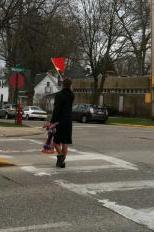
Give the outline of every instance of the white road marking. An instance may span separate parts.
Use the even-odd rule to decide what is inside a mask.
[[[131,163],[118,158],[113,157],[101,154],[102,153],[98,153],[84,152],[80,152],[80,154],[85,155],[91,155],[96,157],[98,156],[103,158],[101,159],[111,163],[115,164],[117,167],[125,169],[138,170],[137,166],[136,165]]]
[[[151,210],[151,208],[149,209],[137,209],[131,208],[127,206],[118,205],[116,202],[112,202],[106,199],[107,200],[98,200],[99,203],[103,204],[103,206],[121,215],[126,218],[131,220],[141,225],[141,224],[146,226],[150,229],[154,230],[154,209]]]
[[[80,152],[76,149],[72,148],[68,148],[68,151],[73,152],[77,152],[75,153]]]
[[[26,171],[35,175],[36,176],[50,176],[51,174],[52,173],[48,173],[41,170],[32,166],[24,166],[20,168],[25,171]]]
[[[127,206],[119,205],[116,202],[112,202],[106,199],[103,200],[95,198],[95,194],[103,192],[124,191],[129,191],[145,189],[154,189],[154,180],[135,181],[119,182],[102,183],[82,184],[75,184],[71,183],[61,180],[57,180],[56,183],[65,188],[71,191],[81,195],[89,195],[96,199],[100,203],[105,207],[139,224],[146,225],[150,229],[154,229],[154,208],[142,209],[134,209]],[[68,162],[74,161],[93,160],[99,160],[103,161],[104,160],[112,164],[103,165],[83,166],[67,167],[66,169],[46,168],[36,168],[32,166],[27,166],[20,168],[26,171],[32,173],[36,176],[48,176],[62,172],[86,172],[95,171],[106,168],[117,168],[131,170],[138,170],[137,166],[129,162],[113,157],[102,154],[101,153],[83,152],[76,149],[70,148],[69,151],[73,153],[73,152],[79,155],[72,155],[67,157]],[[37,225],[25,227],[21,227],[4,229],[0,230],[2,232],[12,232],[36,230],[40,230],[50,228],[55,228],[67,226],[72,226],[69,224],[61,222],[63,224],[57,223],[41,225]],[[37,144],[41,145],[44,144],[40,141],[29,139],[18,139],[18,141],[28,141]],[[38,151],[38,149],[28,149],[26,152]],[[0,139],[0,141],[8,141],[8,139]],[[9,139],[9,141],[17,141],[17,139]],[[20,151],[13,151],[16,152],[22,152]]]
[[[26,153],[39,152],[42,150],[40,149],[35,149],[21,150],[13,150],[9,149],[11,150],[0,150],[0,152],[5,153]]]
[[[0,137],[0,142],[3,141],[1,142],[8,141],[23,141],[28,139],[18,138],[5,138],[1,139]]]
[[[29,141],[36,144],[42,145],[44,143],[38,140],[28,139],[28,141]]]
[[[35,225],[24,227],[9,228],[5,229],[0,229],[0,232],[18,232],[29,231],[36,230],[34,231],[39,230],[43,230],[55,228],[60,228],[67,227],[65,228],[72,226],[70,223],[64,222],[60,222],[56,223],[52,223],[40,225]]]
[[[61,173],[75,172],[76,173],[82,173],[98,171],[103,169],[116,168],[118,168],[114,165],[106,165],[98,166],[94,165],[96,166],[79,166],[67,167],[66,169],[52,168],[36,168],[32,166],[24,166],[20,168],[25,171],[26,171],[35,175],[36,176],[49,176]]]
[[[146,208],[140,210],[145,213],[149,213],[154,212],[154,207],[150,207],[152,208]],[[153,218],[154,218],[154,217],[153,216]]]
[[[67,157],[67,161],[81,161],[96,160],[104,160],[102,156],[103,155],[99,155],[99,153],[97,156],[89,154],[91,155],[88,154],[86,155],[81,155],[81,153],[77,155],[68,155]],[[56,159],[55,155],[54,157],[50,156],[50,158]]]
[[[87,196],[91,196],[105,207],[119,214],[124,217],[133,221],[141,225],[144,225],[153,230],[154,228],[154,207],[146,209],[136,209],[126,206],[122,205],[118,205],[116,202],[112,202],[107,199],[105,199],[101,200],[94,196],[98,193],[103,192],[123,191],[134,190],[149,189],[154,188],[154,180],[137,181],[117,182],[106,183],[80,184],[76,184],[70,183],[66,181],[61,180],[57,180],[56,183],[62,187],[67,189],[80,195]]]
[[[91,195],[95,195],[98,193],[118,191],[126,191],[133,190],[150,189],[154,189],[154,180],[147,180],[135,181],[131,181],[119,182],[121,181],[115,182],[111,182],[105,183],[107,182],[100,183],[82,184],[76,184],[70,183],[66,181],[61,180],[57,180],[56,183],[65,188],[73,192],[77,193],[81,195],[86,195],[90,194]]]
[[[13,141],[17,142],[18,141],[27,141],[37,144],[42,144],[44,143],[38,140],[29,139],[23,138],[2,138],[4,139],[0,139],[0,142],[3,142],[7,141],[5,142]]]
[[[24,166],[20,168],[25,171],[26,171],[35,175],[36,176],[49,176],[61,173],[76,172],[76,173],[80,172],[78,173],[85,172],[90,172],[93,170],[91,169],[96,170],[96,168],[92,166],[75,167],[67,167],[67,169],[63,169],[49,168],[36,168],[32,166]],[[105,165],[100,169],[106,168],[110,168],[110,166],[105,166]]]
[[[79,154],[77,155],[68,155],[67,158],[68,161],[72,161],[93,160],[103,160],[108,162],[111,163],[111,168],[117,168],[131,170],[138,170],[137,166],[136,165],[131,163],[118,158],[113,157],[101,154],[102,153],[98,153],[86,152],[79,151],[75,149],[71,149],[70,151],[76,152]],[[85,169],[89,169],[92,168],[94,171],[94,168],[90,167]],[[98,167],[100,170],[101,166],[97,166],[96,169]],[[53,156],[51,156],[51,158],[56,158]],[[95,167],[94,165],[93,167]]]
[[[1,158],[13,159],[13,157],[12,156],[4,155],[0,155],[0,159]]]
[[[75,167],[71,168],[73,169],[73,170],[70,168],[67,170],[72,171],[85,171],[92,171],[96,169],[113,168],[123,169],[132,170],[138,170],[137,166],[129,162],[113,157],[105,155],[100,153],[90,152],[83,152],[79,150],[71,148],[70,147],[69,151],[72,152],[79,154],[77,156],[73,155],[72,156],[68,155],[67,160],[70,161],[95,160],[104,160],[110,163],[111,163],[111,165],[93,166],[82,166],[77,168]],[[26,150],[21,150],[23,151],[16,150],[6,151],[1,150],[0,152],[6,153],[10,152],[15,153],[25,153],[38,152],[42,149],[28,149]],[[38,140],[28,139],[21,139],[23,138],[19,139],[18,140],[24,141],[28,141],[36,144],[41,145],[44,143]],[[15,139],[10,138],[12,139],[0,139],[0,141],[18,141]],[[50,157],[54,158],[54,154]]]
[[[48,175],[48,176],[57,174],[63,172],[63,173],[72,172],[91,172],[98,171],[104,169],[116,169],[135,170],[135,171],[139,169],[133,164],[120,159],[109,156],[104,155],[99,153],[83,152],[79,151],[75,149],[71,149],[69,150],[76,153],[79,155],[69,155],[67,156],[67,160],[68,164],[66,169],[46,168],[37,168],[30,166],[26,166],[22,167],[22,170],[24,170],[28,172],[30,172],[37,176],[44,176]],[[83,166],[85,165],[79,165],[75,166],[70,162],[75,161],[87,161],[87,165],[88,163],[88,161],[94,161],[94,160],[98,161],[99,165],[89,165]],[[48,156],[53,159],[56,159],[56,155],[55,154],[51,156]],[[110,164],[103,164],[103,161],[106,161]],[[102,164],[99,162],[100,160],[102,163]]]

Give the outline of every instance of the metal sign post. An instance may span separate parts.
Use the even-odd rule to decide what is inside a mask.
[[[152,36],[151,40],[152,42],[151,55],[151,89],[152,105],[152,117],[154,120],[154,0],[151,0],[151,32],[152,30],[151,34]]]
[[[21,103],[18,102],[18,98],[19,84],[19,76],[21,72],[25,72],[27,70],[23,68],[19,65],[15,65],[17,66],[15,68],[11,68],[12,71],[15,72],[16,72],[15,91],[15,98],[16,112],[15,119],[15,123],[21,126],[22,124],[22,118],[21,113],[22,115],[21,111],[22,113],[22,107]]]

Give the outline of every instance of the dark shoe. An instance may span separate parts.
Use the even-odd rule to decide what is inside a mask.
[[[61,161],[61,156],[59,154],[57,157],[56,167],[60,167],[60,162],[61,164],[60,159]]]
[[[57,159],[56,167],[65,168],[65,156],[63,155],[59,155],[58,154]]]
[[[66,167],[64,160],[62,164],[61,162],[60,168],[65,168],[65,165]]]

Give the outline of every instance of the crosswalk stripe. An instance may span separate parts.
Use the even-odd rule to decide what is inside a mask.
[[[0,138],[0,142],[11,141],[23,141],[28,139],[20,138],[16,139],[18,138]]]
[[[131,181],[119,182],[121,181],[115,182],[107,182],[100,183],[80,184],[76,184],[70,183],[66,181],[61,180],[57,180],[56,183],[65,188],[73,192],[77,193],[81,195],[85,195],[90,194],[94,195],[101,192],[103,193],[104,192],[123,191],[135,190],[148,189],[154,189],[154,180],[147,180],[135,181]]]
[[[35,175],[36,176],[50,176],[51,174],[52,173],[48,173],[47,170],[45,172],[44,169],[33,167],[35,166],[24,166],[20,168],[25,171],[26,171]]]
[[[105,160],[106,161],[114,164],[117,165],[117,166],[125,169],[138,170],[137,166],[129,162],[125,161],[121,159],[110,156],[109,156],[99,153],[84,152],[80,152],[80,154],[85,155],[90,155],[98,157],[96,156],[98,156],[102,158],[102,160]]]
[[[105,207],[119,214],[124,217],[133,221],[141,225],[145,225],[146,226],[150,229],[154,230],[154,208],[153,210],[149,209],[143,210],[145,209],[135,209],[127,206],[119,205],[115,202],[112,202],[107,199],[103,200],[98,200],[98,202],[102,204]]]
[[[40,152],[40,149],[28,149],[26,150],[0,150],[1,153],[6,153],[4,154],[11,153],[27,153]]]
[[[42,230],[58,228],[62,228],[66,227],[67,228],[71,226],[73,226],[69,223],[65,222],[59,222],[57,223],[52,223],[40,225],[25,226],[23,227],[10,228],[4,229],[0,229],[0,232],[17,232],[30,231],[35,230],[33,231],[40,230],[42,231]]]
[[[103,160],[108,162],[111,163],[111,168],[113,168],[113,166],[119,168],[131,170],[138,170],[137,166],[136,165],[131,163],[118,158],[113,157],[109,156],[99,153],[85,152],[79,151],[75,149],[71,150],[79,155],[68,155],[67,157],[67,161],[73,161],[94,160]],[[88,168],[93,170],[95,169],[91,166],[91,167]],[[56,158],[53,156],[51,156],[52,159]],[[109,164],[108,166],[110,166]],[[82,167],[81,169],[83,169]],[[98,167],[99,169],[99,166]],[[96,168],[97,170],[97,167]]]
[[[100,204],[124,217],[133,221],[139,224],[144,225],[153,230],[154,228],[154,207],[145,209],[136,209],[123,205],[118,205],[118,203],[107,199],[98,199],[98,193],[102,193],[120,191],[120,192],[147,189],[154,189],[154,180],[127,181],[108,182],[94,183],[75,184],[67,181],[61,180],[56,180],[55,183],[68,190],[80,195],[85,196],[90,196],[94,199]],[[131,170],[136,171],[138,170],[138,167],[134,164],[115,157],[110,156],[99,153],[93,152],[84,152],[70,147],[69,152],[70,153],[67,157],[67,165],[66,169],[46,168],[40,168],[32,166],[24,166],[20,168],[36,176],[48,176],[55,175],[61,173],[75,172],[79,173],[84,172],[92,172],[99,171],[105,169]],[[54,224],[37,225],[35,226],[21,227],[5,229],[0,230],[0,231],[5,232],[29,231],[34,229],[43,230],[49,228],[63,227],[65,223],[62,225],[56,223]],[[26,139],[19,139],[19,140],[37,144],[41,145],[43,144],[40,140]],[[22,152],[38,152],[38,149],[28,149],[25,151],[10,151],[15,153]],[[87,165],[80,165],[78,162],[81,162],[85,160]],[[56,159],[56,154],[51,156],[47,156],[53,159]],[[10,158],[10,156],[6,156],[2,155],[0,158]],[[97,161],[99,165],[95,162],[95,164],[89,161]],[[16,141],[16,139],[8,139],[11,141]],[[77,163],[74,166],[73,161]],[[0,152],[6,152],[1,150],[0,150]],[[88,160],[89,162],[90,165],[88,165]]]
[[[81,166],[67,167],[66,169],[48,168],[36,168],[32,166],[24,166],[20,168],[25,171],[26,171],[35,175],[36,176],[50,176],[55,174],[64,173],[73,172],[77,173],[86,172],[91,172],[98,171],[103,169],[116,168],[117,170],[117,166],[113,165],[103,165],[99,166]]]
[[[23,166],[22,169],[28,172],[30,172],[37,176],[53,175],[57,174],[61,172],[65,173],[70,172],[90,172],[99,171],[105,169],[132,170],[136,171],[137,170],[138,170],[137,166],[129,162],[113,157],[104,155],[100,153],[84,152],[74,149],[70,149],[71,153],[72,154],[67,156],[67,160],[68,164],[66,169],[46,168],[37,168],[30,166]],[[70,163],[74,161],[78,161],[79,162],[83,161],[87,161],[86,163],[87,165],[75,165],[72,163]],[[98,165],[97,163],[88,165],[89,164],[87,163],[91,161],[98,161]],[[51,157],[49,158],[56,159],[56,155],[53,155],[48,157]]]
[[[153,208],[143,209],[136,209],[123,205],[118,205],[117,202],[113,202],[107,199],[98,199],[96,193],[106,192],[121,191],[149,189],[154,189],[154,180],[136,181],[115,182],[103,183],[83,184],[75,184],[62,180],[56,180],[55,183],[68,190],[84,196],[92,196],[97,202],[101,204],[105,207],[117,213],[122,216],[139,224],[147,226],[148,228],[153,230],[154,228],[154,206]]]
[[[0,158],[12,159],[14,157],[7,155],[0,155]]]

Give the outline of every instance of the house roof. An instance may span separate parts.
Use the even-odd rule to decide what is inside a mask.
[[[39,81],[37,85],[35,85],[35,89],[34,87],[35,90],[40,84],[41,86],[41,82],[43,82],[45,78],[46,80],[47,78],[47,82],[49,79],[54,87],[55,85],[56,91],[57,93],[60,89],[60,87],[58,85],[58,79],[49,72],[45,74],[47,75],[45,76],[44,77],[40,82]]]
[[[36,74],[35,79],[35,85],[34,83],[35,87],[47,76],[47,73],[39,73],[41,74]]]
[[[35,85],[34,89],[35,88],[41,84],[41,82],[42,82],[46,79],[50,80],[52,83],[52,80],[47,74],[41,81],[36,84],[38,85]]]

